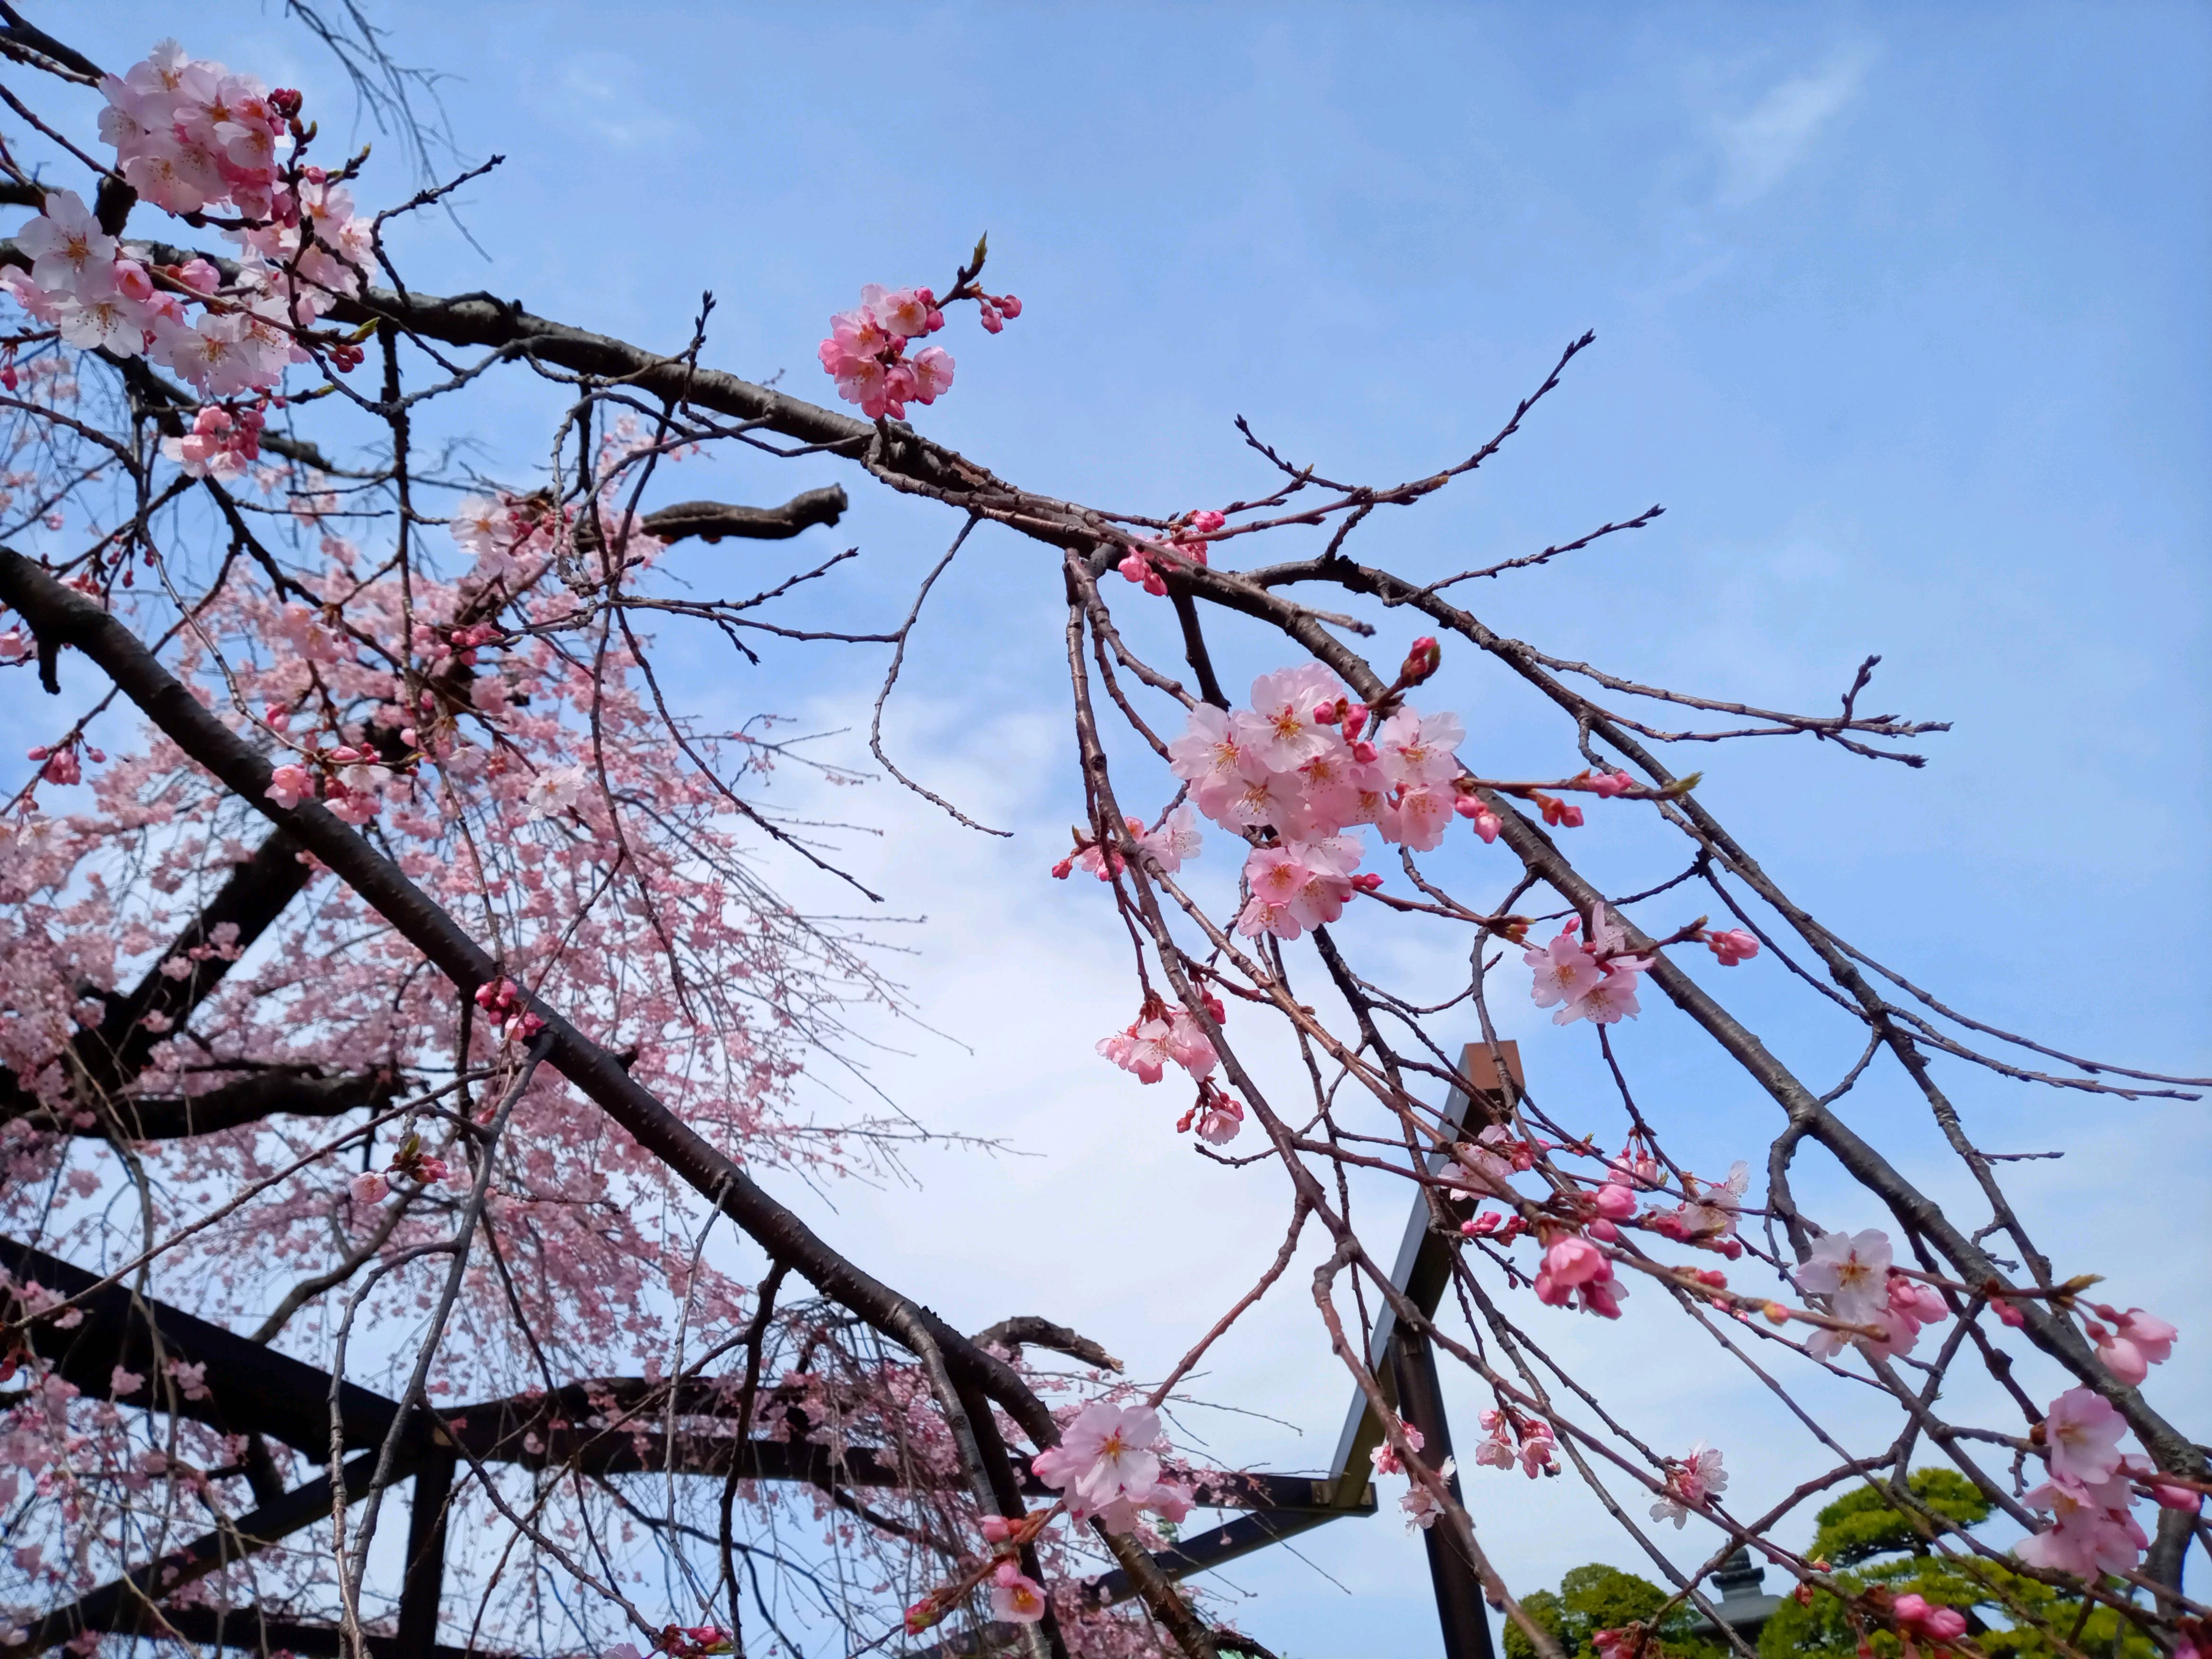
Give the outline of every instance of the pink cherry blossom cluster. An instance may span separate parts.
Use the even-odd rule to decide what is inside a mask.
[[[1213,1070],[1218,1058],[1210,1039],[1190,1010],[1179,1006],[1170,1007],[1156,997],[1148,999],[1137,1018],[1125,1030],[1099,1041],[1096,1051],[1146,1085],[1158,1083],[1168,1063],[1179,1065],[1194,1079],[1203,1079]],[[1209,998],[1206,1008],[1218,1024],[1226,1014],[1223,1005]]]
[[[1627,1291],[1616,1279],[1611,1260],[1601,1247],[1580,1234],[1567,1234],[1547,1244],[1532,1287],[1539,1301],[1553,1307],[1573,1307],[1578,1303],[1583,1310],[1606,1318],[1618,1318]]]
[[[382,764],[374,749],[341,744],[325,750],[310,747],[301,750],[304,763],[289,763],[275,767],[264,797],[286,810],[319,795],[326,808],[343,822],[359,828],[374,819],[383,809],[385,790],[398,775]],[[411,728],[406,728],[401,741],[411,744]],[[271,711],[273,719],[285,711]]]
[[[1691,1511],[1702,1508],[1710,1499],[1725,1490],[1729,1481],[1720,1451],[1698,1440],[1684,1460],[1668,1464],[1662,1497],[1651,1506],[1650,1514],[1655,1520],[1671,1520],[1680,1530]]]
[[[2179,1333],[2173,1325],[2137,1307],[2122,1311],[2106,1304],[2094,1304],[2094,1318],[2085,1319],[2086,1330],[2100,1361],[2117,1380],[2131,1388],[2143,1382],[2151,1364],[2162,1364],[2169,1358]]]
[[[39,776],[44,781],[60,786],[76,785],[83,780],[80,757],[96,764],[104,763],[106,757],[104,751],[87,743],[81,734],[75,734],[53,745],[34,745],[27,750],[27,758],[34,763],[42,763]]]
[[[1404,1464],[1395,1443],[1387,1437],[1370,1452],[1370,1462],[1378,1474],[1395,1475],[1405,1474]],[[1424,1449],[1425,1443],[1424,1433],[1413,1424],[1402,1423],[1398,1426],[1407,1444],[1417,1454]]]
[[[473,995],[474,1003],[499,1023],[501,1037],[508,1042],[532,1037],[544,1029],[544,1021],[529,1009],[520,988],[510,979],[505,978],[480,986]]]
[[[1216,510],[1195,510],[1174,521],[1167,542],[1135,542],[1115,568],[1127,580],[1141,585],[1146,592],[1163,597],[1168,592],[1161,572],[1163,565],[1171,569],[1178,559],[1203,567],[1208,562],[1206,538],[1224,527],[1226,517]]]
[[[1353,825],[1373,824],[1385,841],[1426,851],[1438,846],[1456,807],[1453,783],[1463,772],[1455,750],[1466,734],[1457,716],[1446,713],[1425,717],[1401,704],[1370,732],[1370,709],[1353,700],[1334,675],[1317,664],[1261,675],[1252,683],[1250,708],[1229,712],[1203,703],[1190,710],[1187,732],[1169,745],[1170,768],[1188,784],[1198,811],[1235,833],[1271,828],[1281,845],[1303,848],[1288,861],[1323,877],[1323,891],[1335,890],[1357,860],[1357,848],[1325,847]],[[1296,938],[1304,927],[1284,896],[1246,915],[1279,937]],[[1277,877],[1270,890],[1287,896],[1288,878]]]
[[[955,360],[939,346],[926,347],[908,358],[908,343],[944,328],[945,319],[931,289],[921,288],[890,291],[872,283],[862,288],[860,306],[831,317],[831,334],[822,341],[817,355],[845,401],[859,404],[868,417],[903,419],[908,403],[932,404],[952,385]],[[985,326],[994,332],[1004,326],[1000,316],[1019,315],[1019,301],[1008,295],[1003,301],[981,301]]]
[[[234,75],[221,63],[191,59],[175,40],[164,40],[124,76],[106,75],[100,84],[107,102],[100,117],[100,137],[116,149],[118,169],[142,198],[180,216],[229,204],[247,218],[268,218],[282,213],[283,188],[276,162],[278,149],[295,132],[302,100],[297,92],[282,88],[270,94],[255,76]]]
[[[1893,1246],[1887,1235],[1876,1228],[1854,1234],[1820,1233],[1813,1239],[1810,1256],[1792,1274],[1800,1290],[1825,1297],[1831,1315],[1850,1324],[1877,1328],[1885,1334],[1879,1339],[1825,1328],[1816,1330],[1807,1344],[1814,1358],[1831,1358],[1850,1342],[1875,1358],[1887,1359],[1911,1352],[1922,1327],[1948,1320],[1950,1311],[1939,1291],[1892,1270]]]
[[[185,435],[163,438],[161,453],[191,478],[211,477],[227,484],[244,477],[251,464],[258,459],[268,401],[265,398],[233,408],[218,403],[205,404],[197,411],[191,430]]]
[[[1915,1641],[1926,1642],[1942,1648],[1966,1634],[1969,1625],[1965,1613],[1954,1607],[1932,1604],[1916,1593],[1908,1592],[1893,1597],[1889,1609],[1903,1639],[1905,1659],[1913,1659]]]
[[[1583,924],[1580,916],[1569,917],[1550,945],[1527,949],[1522,960],[1533,969],[1531,998],[1538,1007],[1558,1006],[1553,1023],[1564,1025],[1585,1018],[1601,1025],[1640,1014],[1638,994],[1642,975],[1653,966],[1654,956],[1632,953],[1627,944],[1626,928],[1598,904],[1588,940],[1577,938]],[[1742,928],[1712,933],[1695,926],[1686,935],[1707,943],[1723,966],[1735,966],[1756,956],[1759,948],[1757,939]]]
[[[2054,1400],[2038,1433],[2047,1459],[2048,1480],[2023,1496],[2027,1506],[2052,1514],[2052,1525],[2015,1545],[2014,1554],[2032,1565],[2072,1573],[2094,1582],[2107,1574],[2132,1571],[2148,1546],[2148,1538],[2131,1513],[2138,1482],[2160,1506],[2194,1514],[2202,1505],[2203,1494],[2191,1486],[2161,1478],[2148,1461],[2119,1449],[2126,1427],[2117,1408],[2094,1390],[2076,1386]]]
[[[276,385],[289,364],[309,359],[299,336],[341,297],[358,292],[374,252],[374,225],[355,213],[350,191],[319,167],[296,164],[306,138],[296,92],[266,93],[252,77],[232,76],[222,64],[189,60],[174,41],[165,41],[124,77],[105,76],[101,135],[116,150],[118,168],[143,200],[173,214],[194,215],[228,204],[244,217],[224,232],[243,250],[237,276],[228,283],[215,264],[198,257],[178,267],[154,264],[143,249],[120,247],[75,191],[54,191],[15,239],[32,267],[0,273],[0,284],[33,319],[55,328],[65,343],[131,357],[144,356],[179,374],[204,395],[218,398]],[[342,371],[358,366],[362,352],[356,341],[326,340],[326,357]],[[280,170],[277,149],[294,146],[294,166]]]
[[[1032,1462],[1032,1471],[1042,1483],[1062,1493],[1071,1518],[1079,1524],[1095,1517],[1112,1534],[1128,1533],[1144,1511],[1178,1523],[1188,1512],[1194,1498],[1189,1489],[1162,1480],[1160,1455],[1166,1448],[1158,1413],[1145,1404],[1124,1407],[1096,1401],[1082,1409],[1065,1428],[1060,1444],[1039,1453]]]
[[[1410,1533],[1416,1529],[1427,1531],[1443,1513],[1443,1505],[1434,1492],[1423,1483],[1415,1480],[1400,1499],[1401,1510],[1407,1516],[1406,1530]],[[1456,1460],[1447,1456],[1436,1471],[1438,1481],[1448,1481],[1456,1471]]]
[[[1540,1418],[1520,1416],[1495,1407],[1483,1410],[1479,1419],[1487,1437],[1474,1455],[1475,1464],[1506,1470],[1518,1463],[1530,1480],[1541,1474],[1556,1475],[1559,1472],[1555,1437],[1550,1424]]]

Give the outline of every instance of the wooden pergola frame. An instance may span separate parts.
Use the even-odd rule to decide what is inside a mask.
[[[437,1644],[448,1502],[460,1462],[603,1475],[652,1473],[801,1482],[825,1489],[902,1486],[908,1477],[867,1446],[832,1449],[805,1439],[729,1438],[641,1426],[574,1427],[586,1393],[646,1393],[644,1379],[606,1379],[538,1395],[414,1413],[402,1437],[398,1474],[412,1481],[406,1565],[394,1632],[367,1637],[373,1659],[502,1659]],[[347,1452],[341,1483],[349,1495],[364,1495],[383,1442],[400,1413],[397,1402],[322,1370],[17,1242],[0,1237],[0,1268],[76,1301],[82,1320],[66,1331],[46,1321],[28,1327],[27,1345],[58,1376],[90,1396],[105,1397],[117,1367],[149,1377],[140,1407],[201,1420],[222,1432],[274,1438],[320,1462],[330,1455],[334,1406]],[[331,1515],[337,1495],[328,1473],[287,1490],[265,1452],[245,1468],[258,1506],[172,1552],[42,1615],[0,1659],[28,1659],[86,1632],[173,1636],[197,1645],[339,1659],[345,1650],[338,1626],[239,1610],[163,1605],[175,1591]],[[1317,1477],[1237,1473],[1197,1485],[1196,1506],[1243,1511],[1234,1521],[1185,1537],[1152,1558],[1170,1579],[1183,1579],[1340,1518],[1376,1513],[1369,1456],[1383,1435],[1364,1396],[1356,1391],[1328,1472]],[[1374,1325],[1368,1358],[1397,1411],[1423,1434],[1431,1457],[1449,1456],[1452,1444],[1432,1348],[1384,1306]],[[1434,1528],[1425,1534],[1447,1659],[1495,1659],[1476,1574],[1449,1536]],[[1408,1218],[1393,1279],[1425,1316],[1434,1313],[1449,1277],[1449,1206],[1424,1190]],[[1486,1112],[1505,1105],[1488,1048],[1468,1045],[1461,1073],[1477,1082]],[[194,1401],[151,1385],[162,1359],[201,1365],[205,1396]],[[1123,1570],[1089,1580],[1085,1594],[1094,1605],[1112,1605],[1133,1593]],[[706,1385],[677,1404],[684,1415],[713,1417],[724,1396]],[[1443,1115],[1447,1133],[1465,1124],[1471,1100],[1455,1089]],[[1516,1046],[1498,1045],[1515,1085],[1523,1082]],[[1054,1495],[1031,1478],[1024,1483],[1031,1496]],[[1440,1152],[1427,1158],[1430,1174],[1442,1170]]]

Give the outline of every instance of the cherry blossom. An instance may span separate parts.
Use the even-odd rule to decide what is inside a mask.
[[[1192,1497],[1185,1488],[1160,1480],[1159,1452],[1164,1449],[1158,1413],[1145,1405],[1122,1407],[1096,1401],[1082,1409],[1066,1426],[1060,1444],[1038,1454],[1032,1461],[1032,1471],[1042,1484],[1066,1493],[1071,1514],[1079,1520],[1095,1516],[1109,1531],[1123,1532],[1133,1526],[1139,1510],[1150,1509],[1172,1520],[1188,1513]]]
[[[1012,1562],[1000,1562],[991,1579],[990,1601],[994,1618],[1002,1621],[1021,1624],[1036,1623],[1042,1618],[1047,1605],[1042,1587],[1027,1577]]]
[[[2123,1460],[2118,1445],[2126,1429],[2118,1412],[2104,1398],[2087,1388],[2076,1387],[2060,1395],[2051,1404],[2043,1428],[2049,1463],[2053,1476],[2087,1490],[2112,1480]]]
[[[909,343],[944,327],[945,319],[935,295],[927,288],[888,291],[876,283],[863,286],[860,307],[832,316],[830,334],[818,345],[817,358],[836,382],[840,397],[860,406],[872,418],[903,419],[908,403],[932,404],[953,385],[954,358],[939,346],[924,347],[909,358],[905,354]],[[952,298],[976,298],[988,331],[998,332],[1000,315],[1018,315],[1018,301],[1009,312],[964,283]]]
[[[2052,1513],[2053,1525],[2015,1544],[2013,1553],[2030,1565],[2075,1574],[2094,1583],[2109,1573],[2132,1571],[2149,1546],[2148,1535],[2129,1511],[2132,1499],[2124,1476],[2086,1482],[2059,1474],[2054,1453],[2053,1478],[2026,1493],[2022,1500],[2028,1507]]]
[[[1708,933],[1706,941],[1722,966],[1734,966],[1757,956],[1760,948],[1757,939],[1744,928]]]
[[[1810,1256],[1792,1274],[1800,1290],[1828,1297],[1830,1311],[1838,1319],[1855,1324],[1875,1324],[1888,1305],[1887,1276],[1893,1249],[1886,1232],[1870,1228],[1854,1235],[1838,1232],[1818,1234],[1813,1240]]]
[[[1400,1506],[1407,1516],[1406,1529],[1409,1534],[1416,1529],[1429,1530],[1443,1510],[1442,1503],[1426,1485],[1415,1481],[1400,1500]],[[1437,1475],[1439,1481],[1448,1481],[1456,1470],[1455,1459],[1447,1457],[1437,1468]]]
[[[1395,1475],[1405,1473],[1404,1467],[1395,1443],[1387,1437],[1370,1453],[1371,1464],[1377,1473]],[[1405,1441],[1413,1452],[1419,1453],[1425,1447],[1425,1437],[1416,1425],[1401,1423],[1399,1426]]]
[[[2137,1308],[2121,1312],[2100,1304],[2095,1310],[2112,1328],[2091,1321],[2088,1330],[2100,1359],[2118,1380],[2131,1387],[2144,1382],[2150,1365],[2166,1362],[2179,1333],[2174,1326]]]
[[[1650,1515],[1654,1520],[1671,1520],[1679,1530],[1683,1526],[1691,1510],[1700,1507],[1727,1488],[1729,1478],[1723,1465],[1723,1454],[1700,1439],[1680,1462],[1668,1467],[1664,1495],[1650,1507]]]

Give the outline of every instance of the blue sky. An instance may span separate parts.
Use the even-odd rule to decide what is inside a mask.
[[[955,319],[956,389],[917,423],[1027,486],[1141,513],[1218,503],[1266,488],[1230,417],[1339,477],[1413,477],[1475,448],[1583,329],[1600,337],[1519,440],[1475,479],[1362,530],[1364,556],[1425,579],[1535,549],[1663,501],[1660,524],[1472,596],[1494,627],[1637,677],[1774,705],[1829,708],[1863,654],[1884,654],[1872,702],[1956,725],[1918,773],[1791,744],[1713,756],[1706,797],[1789,887],[1856,941],[2000,1024],[2123,1061],[2206,1071],[2206,618],[2212,246],[2212,15],[2198,6],[635,6],[380,7],[403,58],[441,69],[462,149],[509,158],[465,198],[489,264],[432,218],[396,238],[415,286],[512,294],[542,313],[673,348],[703,288],[719,295],[714,362],[827,400],[812,345],[863,281],[941,283],[980,230],[1026,313],[995,340]],[[1021,832],[1011,846],[964,838],[885,789],[839,805],[888,835],[854,852],[915,914],[921,1012],[978,1054],[907,1034],[878,1079],[925,1117],[1012,1139],[1030,1158],[921,1165],[921,1189],[838,1197],[832,1236],[878,1238],[950,1314],[1069,1316],[1143,1368],[1169,1360],[1273,1249],[1278,1204],[1193,1163],[1087,1053],[1129,999],[1092,896],[1040,881],[1079,797],[1057,728],[1058,578],[1036,548],[986,531],[938,590],[888,731],[908,768]],[[2197,1221],[2174,1258],[2113,1251],[2130,1213],[2199,1214],[2209,1146],[2200,1109],[2027,1095],[1946,1071],[1990,1145],[2078,1149],[2021,1182],[2057,1254],[2198,1331],[2211,1311]],[[1342,1589],[1280,1553],[1238,1566],[1248,1627],[1287,1655],[1436,1651],[1419,1552],[1385,1518],[1302,1543]],[[842,477],[855,510],[820,543],[864,552],[817,613],[894,620],[955,526],[823,462],[699,465],[672,492],[765,501]],[[1306,1437],[1223,1418],[1218,1446],[1290,1468],[1327,1455],[1345,1394],[1291,1287],[1216,1370],[1221,1395],[1300,1425]],[[678,640],[695,698],[838,726],[866,708],[878,658],[788,652],[745,678]],[[1635,1564],[1586,1504],[1496,1476],[1469,1496],[1508,1572],[1528,1588],[1591,1556]],[[1659,1017],[1634,1033],[1705,1157],[1758,1156],[1766,1112]],[[1702,1397],[1695,1363],[1635,1355],[1643,1404],[1684,1442],[1732,1419],[1749,1494],[1802,1474],[1747,1399]],[[201,5],[186,46],[297,85],[342,127],[343,88],[270,8]],[[1451,688],[1487,768],[1557,767],[1563,733],[1473,664]],[[550,433],[548,401],[516,378],[471,409],[486,466],[526,479]],[[114,65],[180,27],[176,10],[119,0],[63,22]],[[1761,1032],[1817,1072],[1840,1047],[1770,980],[1740,981]],[[1624,888],[1652,866],[1601,826],[1582,845]],[[678,555],[702,581],[775,558],[729,547]],[[1927,1136],[1894,1091],[1861,1109],[1917,1150]],[[2157,1379],[2177,1413],[2212,1403],[2197,1363]],[[1012,1251],[955,1221],[981,1202],[1028,1243]],[[1589,1057],[1561,1041],[1538,1072],[1580,1087]],[[412,187],[386,144],[365,199]],[[1219,1261],[1218,1281],[1164,1273],[1166,1261]]]

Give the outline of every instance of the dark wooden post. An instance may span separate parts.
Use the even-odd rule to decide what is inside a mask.
[[[1446,1659],[1495,1659],[1486,1605],[1474,1567],[1447,1527],[1432,1525],[1423,1533],[1437,1604]],[[1452,1444],[1433,1351],[1427,1340],[1400,1325],[1392,1334],[1390,1364],[1400,1414],[1424,1437],[1423,1460],[1434,1467],[1452,1455]],[[1463,1502],[1458,1476],[1455,1474],[1447,1480],[1453,1499]]]
[[[447,1510],[456,1471],[456,1454],[449,1445],[433,1449],[413,1475],[406,1561],[395,1640],[396,1659],[433,1659],[442,1594],[443,1559],[447,1538]]]

